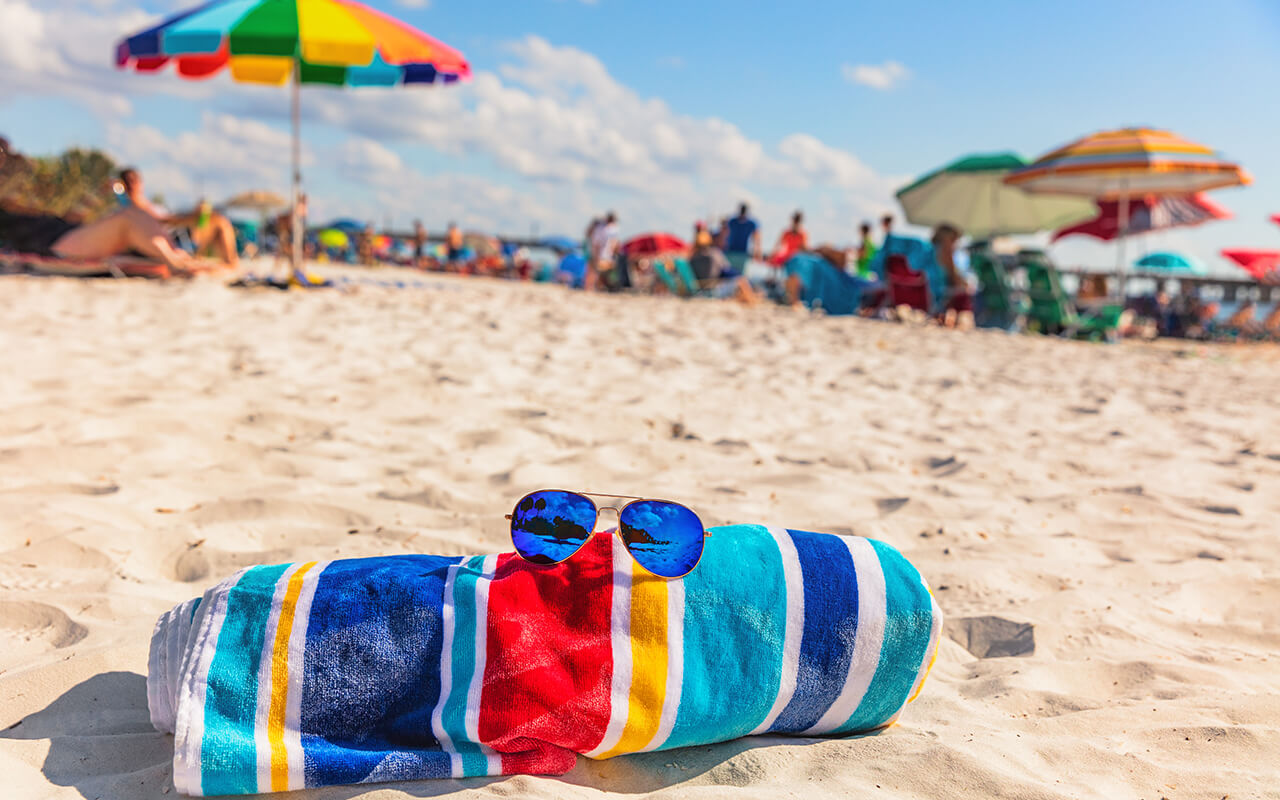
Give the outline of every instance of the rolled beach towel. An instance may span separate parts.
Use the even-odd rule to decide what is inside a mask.
[[[160,617],[152,640],[147,684],[151,719],[158,730],[175,733],[174,784],[190,795],[242,794],[378,781],[518,774],[562,774],[573,767],[579,754],[594,758],[718,742],[754,734],[844,735],[891,725],[921,687],[937,650],[942,616],[921,576],[894,548],[869,539],[739,525],[713,528],[700,564],[682,580],[658,580],[636,565],[616,537],[596,536],[567,562],[551,567],[531,565],[514,554],[465,557],[414,555],[251,567]]]

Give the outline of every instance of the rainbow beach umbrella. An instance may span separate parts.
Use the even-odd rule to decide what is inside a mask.
[[[188,79],[204,79],[227,69],[235,81],[280,86],[292,84],[293,166],[292,207],[296,209],[300,185],[300,84],[318,84],[350,87],[446,84],[470,78],[470,67],[461,53],[403,22],[353,0],[212,0],[124,39],[116,47],[116,66],[141,72],[158,72],[172,62],[178,75]],[[293,264],[296,270],[301,260],[300,218],[294,213]]]
[[[1253,180],[1243,168],[1207,146],[1190,141],[1168,131],[1150,128],[1125,128],[1092,134],[1049,152],[1027,166],[1013,171],[1004,180],[1009,184],[1037,194],[1075,194],[1099,200],[1116,200],[1119,205],[1119,242],[1117,268],[1120,293],[1123,297],[1124,241],[1129,232],[1129,208],[1131,199],[1148,196],[1188,195],[1213,189],[1247,185]]]

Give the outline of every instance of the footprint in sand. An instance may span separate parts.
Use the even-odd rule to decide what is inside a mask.
[[[53,606],[31,601],[10,602],[0,600],[0,645],[8,656],[20,655],[33,655],[70,646],[82,640],[87,634],[87,629],[71,619],[61,610]]]
[[[886,515],[895,512],[910,502],[910,497],[890,497],[888,498],[878,498],[875,502],[879,512]]]

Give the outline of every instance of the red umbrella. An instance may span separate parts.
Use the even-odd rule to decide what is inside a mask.
[[[623,254],[630,257],[652,257],[672,253],[687,251],[690,247],[686,242],[673,235],[665,233],[649,233],[631,239],[623,244],[622,249]]]
[[[1280,226],[1280,214],[1276,214],[1271,216],[1270,220]]]
[[[1269,251],[1234,249],[1221,250],[1222,255],[1236,263],[1260,281],[1269,282],[1280,280],[1280,251]]]
[[[1231,218],[1231,213],[1209,199],[1202,192],[1191,195],[1176,195],[1136,198],[1130,201],[1127,235],[1139,234],[1167,228],[1198,225],[1208,221]],[[1100,213],[1096,218],[1058,231],[1053,237],[1053,241],[1075,234],[1089,235],[1107,242],[1117,237],[1121,228],[1119,200],[1105,200],[1098,202]]]

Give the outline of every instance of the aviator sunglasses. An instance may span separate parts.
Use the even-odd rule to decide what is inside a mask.
[[[694,512],[685,506],[673,502],[620,495],[574,492],[562,490],[540,490],[524,496],[507,517],[511,522],[512,541],[517,554],[526,561],[540,565],[560,564],[578,552],[594,534],[600,511],[604,508],[615,510],[619,521],[617,534],[632,557],[642,568],[660,578],[673,579],[684,577],[696,567],[703,553],[705,538],[711,535]],[[623,506],[610,505],[597,506],[592,497],[628,500]]]

